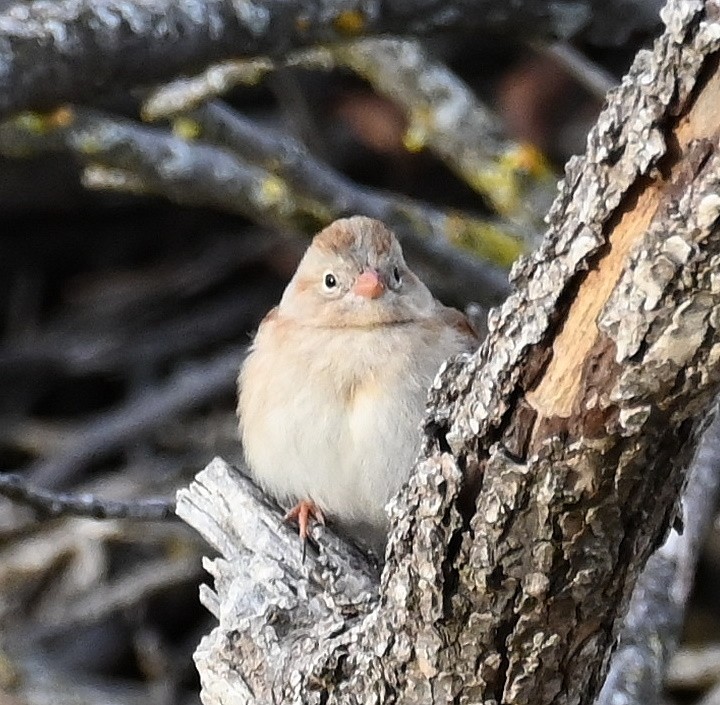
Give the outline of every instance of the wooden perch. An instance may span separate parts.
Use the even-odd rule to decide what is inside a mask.
[[[708,407],[719,386],[720,236],[720,71],[720,1],[672,0],[662,13],[667,29],[652,51],[642,51],[591,132],[585,157],[570,160],[542,248],[513,271],[517,291],[490,317],[488,338],[475,355],[450,361],[431,389],[422,458],[391,510],[393,526],[378,593],[370,572],[327,533],[319,536],[320,554],[301,564],[297,548],[256,490],[217,461],[178,495],[178,514],[205,535],[223,556],[206,565],[215,578],[215,591],[204,588],[203,599],[220,621],[196,652],[205,704],[266,703],[591,703],[598,693],[636,578],[675,518],[686,464]]]

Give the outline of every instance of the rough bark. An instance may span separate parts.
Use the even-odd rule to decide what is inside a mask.
[[[520,33],[530,36],[569,36],[582,33],[609,43],[619,42],[633,31],[654,27],[657,0],[564,0],[550,4],[543,0],[527,0],[510,4],[503,0],[408,2],[404,0],[316,0],[233,2],[226,0],[155,0],[148,2],[125,0],[63,0],[59,2],[31,1],[0,5],[0,116],[28,108],[49,108],[59,101],[91,100],[105,85],[128,86],[171,79],[183,72],[195,71],[211,61],[263,53],[280,54],[292,48],[361,34],[396,33],[422,33],[451,28]]]
[[[667,30],[651,51],[642,51],[591,132],[585,157],[570,161],[541,250],[513,270],[517,291],[490,317],[488,338],[476,354],[449,362],[431,389],[423,453],[407,485],[392,505],[393,528],[378,593],[370,575],[324,533],[318,540],[329,547],[303,565],[293,555],[291,540],[253,490],[217,461],[178,497],[178,514],[201,531],[223,556],[207,564],[215,578],[215,591],[205,588],[202,597],[220,621],[196,653],[205,703],[591,703],[597,695],[633,586],[648,557],[661,544],[676,513],[686,462],[720,380],[718,325],[720,298],[720,152],[719,1],[674,0],[663,11]]]

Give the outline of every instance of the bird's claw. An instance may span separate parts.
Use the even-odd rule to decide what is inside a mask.
[[[309,535],[309,529],[311,520],[325,526],[325,518],[319,507],[311,500],[301,500],[292,508],[287,512],[284,518],[285,521],[296,521],[298,525],[298,531],[302,546],[302,562],[304,563],[306,555],[307,542]]]
[[[325,518],[319,507],[311,500],[301,500],[292,508],[287,512],[284,518],[285,521],[296,521],[298,525],[299,535],[302,541],[305,542],[309,535],[309,529],[311,520],[325,526]]]

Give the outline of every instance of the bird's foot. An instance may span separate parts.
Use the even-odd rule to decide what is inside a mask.
[[[300,500],[293,508],[288,511],[284,518],[287,521],[296,521],[298,525],[299,535],[303,543],[307,540],[309,533],[309,529],[311,520],[325,526],[325,518],[319,507],[311,500]]]

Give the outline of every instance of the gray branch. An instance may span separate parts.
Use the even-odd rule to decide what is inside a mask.
[[[501,0],[459,0],[410,3],[405,0],[297,0],[290,2],[267,0],[237,3],[226,0],[157,0],[153,3],[127,0],[66,0],[50,3],[39,0],[24,3],[18,0],[0,9],[0,116],[28,108],[43,109],[62,102],[91,100],[102,88],[161,82],[219,60],[259,54],[279,54],[300,46],[333,41],[356,34],[405,33],[417,34],[452,29],[519,34],[530,37],[553,36],[565,38],[582,32],[612,45],[635,31],[655,28],[657,3],[646,0],[562,0],[552,3],[540,0],[507,3]]]
[[[523,237],[531,240],[531,233],[521,231],[506,221],[477,218],[467,213],[445,211],[415,200],[357,184],[315,156],[298,140],[288,134],[272,129],[246,117],[221,103],[215,101],[190,114],[201,125],[204,139],[230,149],[244,160],[273,171],[301,196],[326,208],[331,219],[354,214],[362,214],[382,220],[392,227],[407,248],[408,241],[412,252],[429,240],[439,243],[472,243],[470,250],[483,260],[507,267],[521,254]],[[492,280],[492,271],[487,271],[484,278],[506,296],[506,287]]]
[[[497,118],[456,74],[430,54],[419,40],[381,38],[355,40],[293,53],[284,58],[285,65],[328,70],[338,66],[350,68],[403,110],[409,123],[404,139],[407,148],[414,152],[429,148],[471,187],[480,193],[499,215],[519,226],[527,239],[535,240],[543,227],[542,216],[550,206],[556,190],[555,176],[539,151],[530,145],[515,142],[506,136]],[[317,185],[318,201],[337,204],[336,211],[342,212],[342,203],[357,203],[351,210],[383,219],[382,210],[394,215],[398,207],[376,192],[351,186],[345,177],[332,173],[302,145],[287,136],[274,136],[266,129],[238,116],[235,127],[224,126],[229,120],[227,109],[216,106],[195,114],[211,134],[221,134],[251,161],[271,164],[279,159],[294,185]],[[265,56],[249,60],[233,60],[209,67],[196,77],[178,79],[155,90],[144,103],[142,114],[152,120],[185,112],[239,84],[255,84],[266,74],[284,68]],[[477,244],[483,254],[484,239],[467,228],[458,240]],[[412,204],[399,204],[403,210]]]
[[[341,43],[329,48],[328,52],[336,62],[351,69],[371,83],[376,90],[400,106],[406,115],[409,123],[404,139],[407,147],[413,152],[428,147],[462,179],[483,196],[497,213],[529,230],[532,238],[543,229],[542,215],[546,213],[556,193],[556,179],[540,152],[529,144],[520,144],[509,139],[504,133],[497,116],[477,98],[466,84],[446,66],[433,58],[420,41],[392,38],[378,38]]]
[[[100,519],[115,519],[119,518],[146,521],[166,520],[174,517],[175,504],[172,500],[158,499],[139,499],[132,501],[124,501],[103,499],[89,494],[56,493],[29,485],[24,477],[17,474],[1,472],[0,477],[0,494],[18,503],[33,507],[44,519],[65,516],[84,516]]]
[[[248,217],[256,222],[291,232],[301,231],[308,222],[316,228],[352,211],[385,217],[393,224],[410,259],[439,294],[460,295],[491,306],[504,299],[508,289],[506,273],[498,266],[486,263],[452,245],[470,232],[481,244],[475,249],[506,264],[518,255],[522,244],[497,221],[483,220],[464,213],[440,210],[423,203],[355,186],[316,159],[300,167],[293,154],[305,155],[305,150],[294,140],[257,126],[226,108],[210,107],[199,113],[210,137],[224,145],[182,139],[161,128],[150,127],[87,109],[64,110],[62,120],[38,127],[23,120],[0,122],[0,151],[13,157],[53,150],[70,151],[85,163],[128,176],[135,191],[161,195],[181,204],[209,206]],[[272,149],[281,159],[277,175],[266,168]],[[441,289],[447,271],[454,271],[450,289]],[[112,187],[127,186],[113,182]]]

